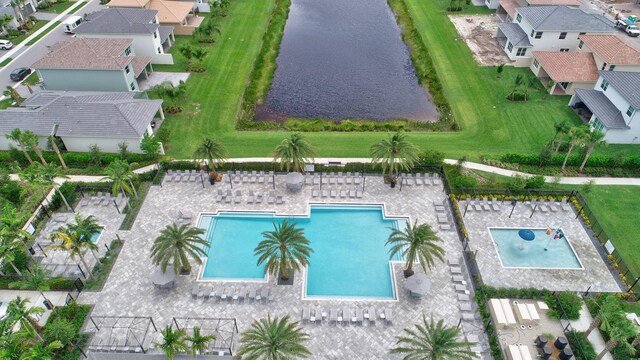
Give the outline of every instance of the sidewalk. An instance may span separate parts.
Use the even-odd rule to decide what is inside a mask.
[[[592,318],[587,308],[586,304],[582,303],[582,308],[580,312],[580,318],[575,321],[571,321],[571,326],[577,331],[583,332],[587,330],[593,319]],[[596,328],[589,334],[588,339],[593,346],[597,355],[606,347],[606,344],[600,333],[599,329]],[[613,360],[612,354],[608,353],[601,359],[606,360]]]

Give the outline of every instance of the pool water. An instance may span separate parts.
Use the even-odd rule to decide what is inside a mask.
[[[566,232],[564,238],[558,239],[552,239],[552,236],[546,235],[546,229],[530,229],[535,235],[535,239],[531,241],[525,241],[518,234],[519,228],[490,228],[490,233],[502,263],[503,267],[542,268],[564,268],[581,269],[582,265],[567,239]]]
[[[306,281],[306,297],[338,297],[395,298],[389,262],[390,260],[385,242],[391,232],[390,227],[398,227],[398,219],[383,218],[382,208],[378,206],[330,206],[312,205],[310,217],[276,217],[269,213],[224,213],[214,216],[202,216],[199,226],[207,231],[206,238],[210,243],[207,260],[202,275],[203,279],[214,279],[253,280],[265,278],[264,265],[256,265],[258,257],[254,255],[254,250],[259,242],[263,240],[262,232],[273,230],[273,222],[281,222],[285,219],[293,221],[303,229],[313,251],[310,257]]]
[[[91,237],[91,241],[94,243],[97,242],[101,235],[103,231],[103,229],[101,229],[98,231],[93,233]]]

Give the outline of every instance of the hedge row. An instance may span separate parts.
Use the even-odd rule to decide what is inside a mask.
[[[590,167],[613,168],[640,169],[640,156],[615,157],[607,155],[593,154],[588,160],[586,166]],[[506,163],[514,163],[524,165],[540,165],[540,158],[539,154],[508,153],[501,156],[499,161]],[[561,153],[555,153],[545,165],[557,166],[561,166],[566,155]],[[570,155],[567,162],[568,166],[580,166],[584,158],[580,155]]]
[[[68,167],[85,167],[91,164],[92,154],[88,153],[68,152],[63,152],[62,156]],[[21,151],[14,149],[15,150],[4,151],[0,151],[0,163],[11,163],[16,161],[23,166],[27,166],[29,164],[27,159]],[[128,153],[128,163],[139,162],[147,162],[153,159],[151,156],[144,154]],[[120,154],[116,153],[102,153],[102,161],[104,164],[108,164],[113,161],[120,158]],[[59,163],[59,160],[55,152],[43,152],[43,156],[46,161],[53,163]],[[38,161],[38,156],[33,152],[28,152],[33,161]]]

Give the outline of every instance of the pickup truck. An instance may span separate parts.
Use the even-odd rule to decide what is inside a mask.
[[[616,21],[616,26],[624,30],[628,35],[632,37],[636,37],[640,35],[640,31],[637,26],[637,25],[633,24],[629,24],[626,20],[620,19]]]

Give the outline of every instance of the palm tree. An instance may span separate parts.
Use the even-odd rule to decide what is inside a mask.
[[[5,137],[9,140],[16,142],[20,147],[27,160],[28,160],[30,164],[33,164],[33,161],[29,155],[27,148],[23,139],[23,134],[20,128],[14,128],[10,134],[6,134]]]
[[[601,145],[606,146],[608,142],[604,141],[605,135],[602,131],[594,129],[586,134],[585,140],[588,144],[587,150],[585,156],[581,165],[578,172],[582,172],[589,158],[597,145]]]
[[[193,57],[195,48],[190,44],[186,44],[178,48],[178,50],[183,56],[186,60],[186,64],[191,64],[191,60]]]
[[[398,132],[394,134],[389,134],[388,138],[381,141],[371,146],[370,150],[370,154],[374,163],[381,163],[383,174],[388,174],[393,183],[396,175],[402,170],[409,170],[419,159],[419,149],[411,143],[407,141],[405,134]]]
[[[213,335],[202,335],[200,327],[194,326],[192,330],[193,331],[193,335],[185,339],[191,343],[191,352],[194,357],[205,352],[208,348],[210,342],[217,338]]]
[[[53,303],[45,296],[44,292],[50,290],[50,286],[48,285],[47,278],[48,272],[38,265],[35,265],[30,271],[30,272],[24,280],[13,282],[9,284],[9,288],[18,288],[23,289],[34,290],[39,291],[44,300],[53,306]]]
[[[291,270],[300,270],[300,266],[307,266],[309,263],[309,257],[313,250],[309,247],[310,242],[304,235],[303,229],[297,228],[295,223],[291,223],[286,219],[280,224],[273,222],[274,227],[274,231],[266,231],[262,233],[265,239],[258,244],[254,251],[255,255],[259,257],[256,265],[260,265],[266,261],[266,271],[276,277],[279,272],[282,280],[287,281]]]
[[[51,234],[51,240],[60,240],[60,243],[50,245],[45,249],[57,249],[69,251],[69,255],[74,261],[77,255],[78,256],[91,278],[92,276],[92,271],[86,262],[83,255],[87,250],[92,251],[98,250],[98,246],[91,241],[82,241],[80,234],[76,231],[71,231],[67,229],[63,229],[63,231],[58,231]]]
[[[613,323],[620,315],[622,311],[622,307],[619,299],[614,296],[606,295],[599,301],[599,306],[597,314],[593,319],[588,328],[583,334],[584,339],[588,341],[588,337],[593,330],[598,327],[609,332]]]
[[[270,316],[257,320],[253,322],[251,328],[243,333],[240,340],[241,344],[238,353],[244,360],[282,360],[308,357],[312,353],[302,344],[309,339],[309,335],[303,331],[298,322],[290,322],[288,314],[281,318],[276,317],[272,319]]]
[[[57,144],[57,139],[54,135],[50,135],[49,137],[49,141],[61,164],[63,168],[63,169],[67,170],[68,168],[62,156]]]
[[[215,139],[204,137],[201,142],[194,152],[193,157],[195,159],[206,159],[210,168],[210,171],[215,171],[215,162],[224,162],[228,156],[228,152],[222,143]]]
[[[0,238],[0,259],[4,262],[9,263],[18,276],[22,276],[22,274],[18,268],[14,265],[15,257],[15,253],[18,251],[24,251],[25,245],[21,239],[3,234]],[[6,229],[2,229],[3,233]]]
[[[313,157],[317,153],[310,143],[306,140],[302,134],[296,133],[292,133],[289,138],[285,138],[274,150],[272,154],[274,161],[279,161],[281,169],[286,167],[286,171],[300,172],[303,171],[305,163],[308,162],[313,161]]]
[[[7,26],[14,18],[14,17],[8,14],[4,14],[6,15],[0,16],[0,31],[3,32],[7,31],[6,25]]]
[[[155,344],[164,352],[168,360],[173,360],[176,355],[181,352],[185,352],[189,350],[189,348],[186,342],[187,340],[187,335],[185,329],[178,329],[174,331],[170,325],[167,325],[161,332],[163,337],[163,341]]]
[[[55,357],[55,351],[63,347],[62,341],[56,340],[45,345],[40,343],[36,344],[31,347],[30,351],[24,354],[20,358],[20,360],[53,360]]]
[[[84,218],[81,214],[77,214],[74,218],[75,223],[71,224],[66,227],[69,232],[77,232],[79,236],[81,242],[92,242],[92,236],[102,230],[102,227],[98,224],[96,216],[90,215]]]
[[[27,130],[22,133],[22,139],[37,155],[40,159],[41,163],[46,166],[47,165],[48,165],[46,161],[43,156],[38,144],[39,144],[39,136],[31,131]]]
[[[174,223],[166,227],[155,240],[151,250],[151,257],[154,265],[160,265],[164,272],[171,261],[173,263],[175,272],[187,273],[191,270],[191,266],[189,262],[189,256],[198,264],[202,264],[202,259],[207,253],[204,248],[209,246],[209,243],[201,237],[204,233],[203,229],[191,227],[187,224],[178,225]]]
[[[11,98],[13,102],[15,102],[17,106],[20,106],[24,98],[22,98],[17,90],[11,86],[7,86],[3,92],[3,96]]]
[[[131,170],[131,166],[125,160],[116,159],[106,167],[105,172],[106,176],[100,180],[104,181],[106,180],[112,182],[112,195],[117,195],[119,191],[130,196],[133,195],[137,200],[138,195],[132,180],[136,177],[135,173]]]
[[[408,360],[416,360],[420,359],[429,360],[471,360],[475,357],[475,353],[466,349],[474,343],[457,341],[460,335],[460,330],[455,327],[448,327],[443,325],[443,320],[439,320],[436,324],[432,317],[428,323],[424,314],[423,317],[423,323],[414,325],[416,329],[404,328],[405,336],[397,336],[397,346],[391,349],[391,353],[405,354],[403,359]]]
[[[30,334],[34,334],[42,343],[43,340],[39,333],[38,316],[44,313],[45,309],[41,307],[35,306],[28,308],[27,305],[31,300],[27,298],[23,299],[19,296],[18,296],[8,304],[7,311],[8,318],[15,323],[20,323],[20,328]]]
[[[400,252],[406,260],[406,268],[404,271],[405,278],[414,275],[413,266],[415,262],[419,262],[425,272],[433,266],[436,258],[443,261],[445,250],[436,243],[441,241],[429,225],[425,223],[418,225],[417,220],[412,224],[407,222],[406,230],[402,230],[395,228],[390,228],[392,231],[387,240],[385,245],[391,245],[389,252],[392,258]]]
[[[37,182],[53,186],[54,190],[58,193],[65,205],[68,211],[74,211],[64,195],[55,179],[58,178],[68,179],[68,177],[62,172],[62,168],[54,164],[43,165],[37,164],[33,164],[37,168],[35,171],[37,175],[36,183]]]
[[[574,127],[570,129],[568,133],[570,140],[570,146],[563,162],[562,167],[562,171],[564,171],[569,157],[571,153],[576,145],[584,148],[584,143],[587,131],[588,130],[581,126],[579,127]]]
[[[565,120],[561,120],[563,121],[557,122],[554,124],[555,134],[552,142],[555,143],[558,136],[559,135],[561,135],[560,141],[557,144],[555,151],[557,153],[564,140],[565,135],[569,133],[570,128],[570,124]]]
[[[617,321],[614,320],[615,325],[608,331],[609,338],[604,349],[600,352],[596,358],[596,360],[600,360],[609,352],[615,348],[618,344],[622,344],[625,350],[630,353],[636,350],[629,344],[628,339],[636,335],[636,330],[634,325],[624,317],[624,313],[622,313]]]
[[[200,47],[195,47],[192,52],[192,58],[196,59],[197,61],[197,63],[201,63],[208,52],[204,49]]]
[[[198,36],[200,42],[208,42],[210,43],[214,41],[213,36],[214,33],[220,34],[220,28],[217,23],[213,22],[212,18],[208,18],[194,31],[194,35]]]

